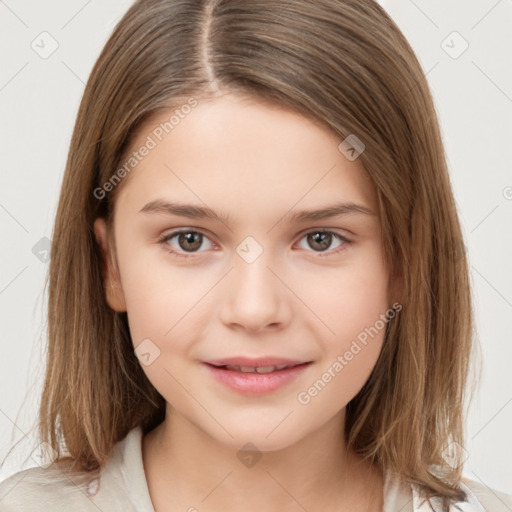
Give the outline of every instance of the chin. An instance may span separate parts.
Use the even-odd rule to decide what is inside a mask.
[[[285,420],[281,417],[271,421],[265,421],[257,420],[243,427],[244,423],[240,421],[236,422],[224,422],[223,426],[230,433],[228,434],[225,430],[217,428],[211,429],[211,424],[206,432],[218,443],[236,451],[240,450],[249,443],[255,446],[259,452],[268,452],[282,450],[292,445],[307,436],[307,432],[298,428],[290,422],[288,425],[285,425],[291,418]]]

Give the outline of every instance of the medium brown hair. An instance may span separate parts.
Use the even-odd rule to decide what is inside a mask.
[[[106,303],[100,251],[92,227],[97,216],[111,220],[116,196],[128,177],[100,200],[92,192],[105,184],[122,164],[141,125],[163,109],[176,108],[193,98],[203,102],[220,92],[243,94],[290,109],[319,122],[344,139],[353,133],[366,147],[359,157],[377,193],[384,250],[392,279],[402,278],[401,312],[388,324],[384,346],[369,380],[347,407],[345,435],[350,446],[364,457],[445,500],[464,497],[457,486],[461,476],[460,448],[464,446],[466,384],[474,334],[467,263],[436,113],[424,73],[405,37],[383,8],[372,0],[139,0],[121,19],[97,60],[86,86],[73,133],[55,221],[49,276],[48,347],[45,378],[38,425],[40,438],[59,450],[64,444],[69,458],[85,471],[105,466],[116,443],[138,424],[146,433],[164,419],[166,402],[146,377],[133,350],[126,314],[113,311]],[[451,442],[451,451],[452,461],[445,460]]]

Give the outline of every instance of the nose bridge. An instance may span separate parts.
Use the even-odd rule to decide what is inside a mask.
[[[248,236],[236,247],[236,252],[233,256],[233,265],[227,298],[222,309],[222,319],[227,324],[238,324],[248,328],[257,330],[262,329],[271,324],[281,324],[287,321],[289,316],[289,308],[286,302],[289,298],[283,285],[280,281],[268,267],[272,268],[271,252],[265,249],[263,245],[253,237]]]

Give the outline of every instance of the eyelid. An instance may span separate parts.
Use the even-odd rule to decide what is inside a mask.
[[[310,233],[323,232],[331,233],[347,241],[351,239],[351,235],[355,237],[355,234],[346,229],[337,228],[333,228],[318,226],[319,227],[314,227],[303,230],[296,235],[296,237],[302,237]]]
[[[306,252],[313,254],[313,258],[322,257],[328,257],[336,255],[346,249],[346,246],[352,244],[353,242],[351,239],[334,229],[319,227],[321,228],[313,228],[306,230],[298,235],[298,243],[306,236],[311,233],[327,233],[338,239],[342,243],[336,248],[324,251],[320,251],[306,250]]]
[[[314,257],[330,256],[338,253],[344,250],[346,245],[349,245],[354,242],[348,237],[340,233],[335,229],[319,227],[317,228],[310,228],[303,231],[296,235],[299,243],[305,236],[311,233],[326,233],[331,234],[342,242],[341,246],[342,248],[333,249],[326,251],[317,251],[309,250],[305,251],[316,255]],[[185,227],[183,228],[178,228],[170,232],[163,235],[158,238],[158,243],[163,245],[176,236],[182,233],[189,233],[191,232],[200,234],[209,240],[214,245],[216,245],[202,229],[193,227]],[[166,248],[166,251],[178,257],[194,257],[206,251],[199,251],[188,253]]]
[[[178,228],[170,232],[163,235],[158,238],[158,244],[164,245],[176,236],[182,233],[197,233],[208,239],[213,245],[216,245],[204,231],[198,228],[190,227]],[[205,251],[191,252],[192,253],[181,252],[174,249],[170,249],[166,247],[165,250],[175,256],[180,257],[194,257],[195,255],[200,254]]]

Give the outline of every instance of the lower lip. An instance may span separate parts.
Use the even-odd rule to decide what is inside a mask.
[[[217,381],[236,391],[251,395],[259,395],[273,392],[291,382],[304,373],[311,363],[305,363],[292,367],[264,374],[262,373],[245,373],[237,371],[228,370],[205,363],[205,365]]]

